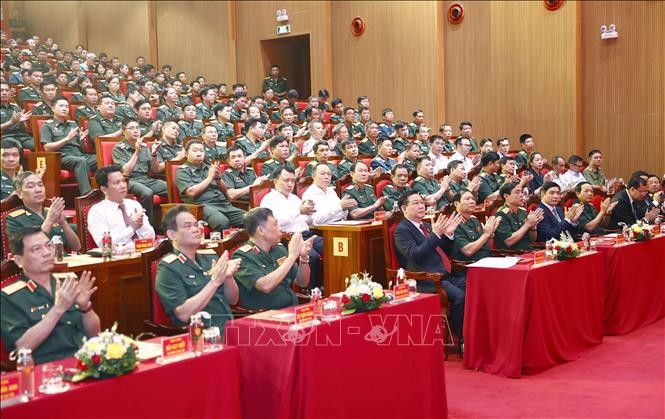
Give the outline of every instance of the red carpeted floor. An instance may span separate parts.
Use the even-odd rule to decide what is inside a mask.
[[[576,361],[556,366],[542,373],[517,379],[509,379],[464,369],[460,360],[452,354],[446,364],[446,381],[449,411],[449,418],[515,418],[665,418],[665,319],[623,336],[606,336],[602,344]]]

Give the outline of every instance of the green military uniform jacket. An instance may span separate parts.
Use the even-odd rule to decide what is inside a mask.
[[[362,139],[364,140],[361,140],[358,146],[359,150],[359,155],[368,155],[375,156],[377,153],[377,147],[375,143],[373,143],[370,139],[366,138]]]
[[[262,91],[264,92],[268,90],[268,89],[272,89],[275,94],[287,93],[288,89],[288,82],[286,78],[281,77],[277,79],[273,79],[272,77],[266,77],[263,82]]]
[[[117,105],[121,103],[125,102],[126,99],[124,95],[120,92],[119,92],[115,95],[109,92],[105,93],[106,96],[110,96],[114,101],[116,104]]]
[[[234,107],[232,107],[230,113],[230,121],[233,122],[240,121],[242,118],[242,112]]]
[[[178,122],[180,129],[178,138],[181,142],[187,137],[200,137],[202,130],[204,126],[203,121],[195,119],[191,122],[186,121],[182,120]]]
[[[415,138],[418,133],[418,131],[420,127],[421,126],[416,124],[413,122],[407,124],[408,131],[408,135],[409,137],[413,137]]]
[[[90,118],[98,114],[97,109],[86,106],[80,106],[76,109],[75,114],[75,118],[78,122],[79,117],[85,117]]]
[[[605,186],[606,180],[602,169],[598,169],[598,172],[593,172],[591,164],[583,171],[583,175],[588,182],[592,185],[597,186]]]
[[[424,196],[430,195],[437,192],[440,188],[440,182],[433,178],[428,180],[420,176],[418,176],[413,182],[411,186],[413,190],[419,193]],[[448,202],[444,192],[441,198],[437,202],[436,209],[438,210],[445,206]]]
[[[72,95],[70,102],[73,103],[82,103],[84,102],[84,98],[82,94],[77,92]]]
[[[6,232],[9,237],[28,227],[40,227],[47,216],[49,208],[42,208],[42,214],[38,214],[25,206],[21,206],[21,207],[9,213],[6,219]],[[61,237],[66,247],[68,244],[63,230],[58,223],[53,225],[48,236],[52,238],[57,235]]]
[[[212,118],[214,114],[213,113],[213,107],[206,105],[203,101],[195,106],[196,110],[196,119],[204,120],[208,120]]]
[[[270,160],[266,160],[262,166],[261,174],[259,175],[266,176],[270,176],[279,168],[283,167],[287,167],[295,171],[296,168],[293,163],[287,160],[283,163],[282,163],[277,160],[273,159],[268,159]]]
[[[444,142],[444,148],[443,152],[446,153],[453,153],[456,151],[456,147],[454,143],[446,139]]]
[[[46,62],[32,61],[32,69],[41,71],[44,75],[52,70],[52,68],[49,62],[47,60]],[[51,78],[54,76],[50,76]]]
[[[20,90],[18,98],[19,103],[23,104],[26,100],[38,100],[38,101],[42,99],[41,95],[38,90],[30,86],[26,86],[21,89]]]
[[[528,166],[528,154],[523,149],[519,151],[519,152],[515,158],[515,161],[518,167],[519,168]]]
[[[362,188],[354,183],[350,186],[343,192],[343,196],[348,196],[356,200],[358,204],[356,208],[365,208],[369,207],[374,204],[377,200],[374,190],[370,185],[364,185]],[[371,212],[360,218],[362,219],[372,219],[374,215],[374,211]]]
[[[204,163],[198,168],[188,162],[184,162],[176,171],[175,180],[176,186],[184,203],[191,204],[220,204],[227,201],[226,197],[223,192],[219,189],[215,181],[211,182],[204,192],[195,198],[191,198],[186,195],[185,191],[190,187],[200,183],[208,177],[209,165]]]
[[[271,121],[275,123],[282,123],[281,114],[279,110],[274,110],[276,111],[271,112],[270,117]],[[239,115],[238,118],[239,120]]]
[[[234,127],[232,123],[228,122],[222,124],[219,120],[215,120],[212,124],[217,130],[218,138],[226,141],[227,138],[231,137],[235,137]]]
[[[214,250],[210,249],[197,250],[196,259],[194,262],[175,249],[163,258],[157,268],[155,288],[166,313],[175,326],[183,326],[189,324],[180,320],[175,313],[175,309],[185,303],[186,300],[196,295],[211,281],[210,272],[218,258]],[[223,331],[226,322],[233,318],[229,304],[224,295],[225,283],[216,289],[216,291],[208,303],[202,310],[211,314],[210,325],[219,327]]]
[[[578,220],[578,225],[577,227],[580,232],[587,232],[585,227],[589,222],[593,221],[598,214],[593,204],[589,203],[585,203],[582,214]],[[602,226],[602,222],[592,231],[588,234],[595,235],[602,235],[607,233],[606,229]],[[579,201],[577,200],[574,202],[579,203]]]
[[[470,152],[472,153],[476,153],[480,151],[480,149],[476,139],[474,137],[470,137],[472,138],[469,138],[470,144]],[[458,138],[458,139],[463,137],[460,136],[456,137]]]
[[[385,210],[389,211],[393,210],[395,203],[397,203],[401,195],[407,192],[411,191],[411,187],[407,185],[407,186],[403,188],[399,188],[393,184],[388,184],[383,188],[382,192],[382,196],[386,197],[387,199],[384,205]]]
[[[1,324],[2,338],[7,351],[16,349],[15,344],[18,339],[24,335],[26,331],[41,321],[44,317],[55,304],[54,296],[56,287],[56,279],[51,275],[51,294],[44,288],[23,275],[20,280],[4,287],[0,290]],[[36,364],[63,359],[73,355],[81,347],[85,333],[82,314],[74,304],[59,320],[51,333],[37,348],[31,352]]]
[[[130,118],[137,119],[138,115],[136,110],[133,107],[126,103],[121,103],[116,106],[116,116],[120,118],[121,121],[125,119],[126,118]]]
[[[255,172],[252,168],[246,167],[243,172],[237,169],[229,168],[224,171],[222,175],[222,179],[229,189],[240,189],[251,185],[258,178]],[[245,195],[238,198],[244,200],[249,200],[249,192]]]
[[[185,107],[185,106],[193,103],[191,97],[191,93],[188,93],[184,94],[180,94],[178,98],[176,103],[181,109]]]
[[[406,157],[403,161],[403,164],[407,166],[408,170],[408,171],[410,175],[416,173],[416,168],[417,164],[415,160],[406,159]]]
[[[209,164],[214,160],[226,160],[228,156],[227,143],[226,141],[216,141],[214,147],[204,143],[204,148],[206,156],[205,157],[205,162]]]
[[[394,149],[399,153],[400,153],[404,152],[408,143],[408,141],[397,136],[393,142],[393,149]]]
[[[330,162],[326,162],[327,166],[330,168],[332,176],[331,175],[331,180],[334,184],[341,176],[339,175],[338,168],[335,164]],[[305,171],[305,176],[313,176],[314,170],[319,163],[316,159],[307,164]]]
[[[333,114],[330,118],[330,122],[336,124],[343,123],[343,115]]]
[[[167,105],[163,105],[158,108],[156,116],[157,120],[164,122],[167,120],[173,120],[177,121],[181,118],[182,114],[182,110],[176,106],[170,109]]]
[[[454,234],[453,252],[453,258],[457,260],[468,261],[476,261],[486,257],[491,257],[492,255],[486,241],[477,252],[469,257],[467,257],[462,253],[461,249],[467,245],[479,239],[483,232],[481,224],[475,216],[471,216],[471,218],[458,226]]]
[[[464,179],[460,182],[459,183],[454,180],[451,179],[450,183],[449,184],[449,189],[451,196],[453,196],[463,190],[468,189],[469,181]]]
[[[353,163],[348,160],[345,157],[344,159],[340,161],[337,167],[337,174],[340,178],[350,173],[350,169]]]
[[[32,108],[32,115],[39,116],[53,116],[53,108],[44,102],[37,102]]]
[[[114,118],[110,120],[105,118],[100,115],[95,115],[89,119],[88,124],[89,135],[92,140],[100,136],[109,135],[118,131],[122,126],[122,120],[117,114]]]
[[[14,179],[9,176],[4,170],[0,170],[0,200],[3,200],[10,196],[14,191],[13,184]]]
[[[150,177],[149,175],[152,164],[152,156],[147,146],[141,146],[141,148],[136,165],[128,177],[131,179],[138,179]],[[130,160],[135,151],[135,148],[129,144],[125,138],[113,147],[112,155],[113,163],[122,167]]]
[[[496,215],[502,219],[495,233],[495,244],[498,249],[521,250],[526,251],[532,249],[529,233],[528,232],[515,244],[511,247],[509,247],[505,244],[505,240],[509,238],[512,234],[520,229],[526,221],[528,213],[526,209],[521,207],[514,213],[511,211],[509,206],[504,205],[498,209]]]
[[[240,267],[235,277],[239,285],[240,300],[243,306],[250,309],[279,309],[298,304],[298,300],[291,287],[293,282],[297,277],[298,267],[295,263],[285,277],[271,292],[266,294],[258,291],[255,287],[257,280],[276,270],[286,259],[289,251],[281,243],[272,247],[269,252],[265,252],[249,240],[246,245],[242,246],[234,253],[233,258],[241,260]]]
[[[275,102],[264,99],[264,109],[268,110],[271,109],[276,109],[278,106],[279,105]]]
[[[61,122],[55,119],[50,119],[43,124],[40,131],[42,144],[46,144],[59,141],[66,137],[71,130],[78,128],[77,124],[73,121],[66,120]],[[81,144],[80,135],[78,134],[73,138],[57,150],[65,156],[83,156],[84,154],[81,149]]]
[[[139,123],[140,133],[141,136],[146,136],[149,131],[151,130],[152,126],[152,124],[156,121],[151,120],[143,121],[139,120],[138,123]],[[155,135],[153,132],[153,136]]]
[[[481,203],[489,196],[493,193],[499,190],[502,183],[500,178],[498,174],[489,174],[483,171],[479,175],[481,178],[481,183],[479,187],[478,196],[478,202]]]
[[[251,140],[246,136],[237,140],[234,144],[242,149],[246,157],[254,153],[261,145],[262,141],[256,142]],[[270,157],[269,150],[265,149],[256,157],[261,158],[266,158]]]
[[[429,143],[423,142],[419,140],[415,140],[414,142],[418,145],[421,152],[421,156],[425,156],[429,154],[430,150],[430,148]]]
[[[5,104],[0,104],[0,122],[4,123],[11,119],[14,113],[21,113],[21,108],[17,104],[13,103],[9,103]],[[14,124],[2,130],[2,138],[11,138],[12,136],[17,134],[22,135],[27,135],[24,124],[24,123],[19,121]]]
[[[158,158],[160,162],[165,162],[173,159],[185,148],[181,144],[175,141],[173,145],[168,144],[166,141],[162,140],[159,147],[157,151]]]

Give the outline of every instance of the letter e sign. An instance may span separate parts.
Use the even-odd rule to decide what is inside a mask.
[[[348,257],[349,253],[348,244],[348,238],[342,237],[333,237],[333,256]]]

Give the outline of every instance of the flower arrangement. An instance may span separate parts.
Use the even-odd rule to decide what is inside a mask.
[[[377,309],[384,303],[388,301],[389,297],[384,293],[382,285],[372,281],[372,276],[365,272],[361,274],[353,274],[344,280],[347,287],[342,296],[341,301],[344,307],[342,314],[351,314],[357,312],[363,312]]]
[[[138,362],[137,359],[138,348],[132,339],[116,332],[117,324],[116,322],[111,329],[101,332],[99,335],[88,340],[84,340],[82,348],[78,350],[75,356],[77,360],[77,368],[78,372],[73,376],[72,381],[77,382],[89,377],[100,378],[104,378],[123,375],[133,370]]]
[[[632,236],[634,241],[642,241],[650,239],[654,236],[653,232],[648,224],[645,224],[641,221],[639,221],[631,226],[631,230]]]
[[[559,241],[552,239],[552,251],[556,259],[561,261],[578,257],[582,252],[578,245],[574,241],[574,240],[570,234],[565,234],[568,232],[562,232]]]

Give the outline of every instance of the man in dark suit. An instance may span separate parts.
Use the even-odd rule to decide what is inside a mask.
[[[545,182],[541,188],[541,202],[538,207],[543,209],[544,218],[540,221],[537,227],[537,242],[544,242],[554,238],[558,240],[562,232],[567,231],[572,235],[576,234],[578,221],[583,212],[583,205],[575,204],[565,211],[558,205],[561,199],[560,186],[553,182]]]
[[[453,329],[462,343],[463,320],[466,280],[465,276],[461,274],[454,274],[447,271],[444,265],[445,251],[452,248],[455,230],[463,219],[458,213],[446,218],[441,214],[432,225],[423,222],[426,212],[425,201],[419,193],[409,190],[400,197],[398,204],[405,218],[401,221],[394,233],[394,242],[398,260],[401,267],[409,271],[420,271],[441,273],[444,277],[442,285],[452,303],[451,317]],[[434,286],[431,282],[419,281],[418,287],[421,292],[434,292]]]
[[[636,223],[637,220],[644,220],[650,223],[654,221],[659,212],[659,208],[650,208],[645,201],[645,197],[648,191],[647,182],[644,178],[635,175],[628,183],[627,188],[615,194],[610,202],[618,202],[612,213],[608,227],[610,229],[621,229],[618,223],[622,222],[630,226]]]

